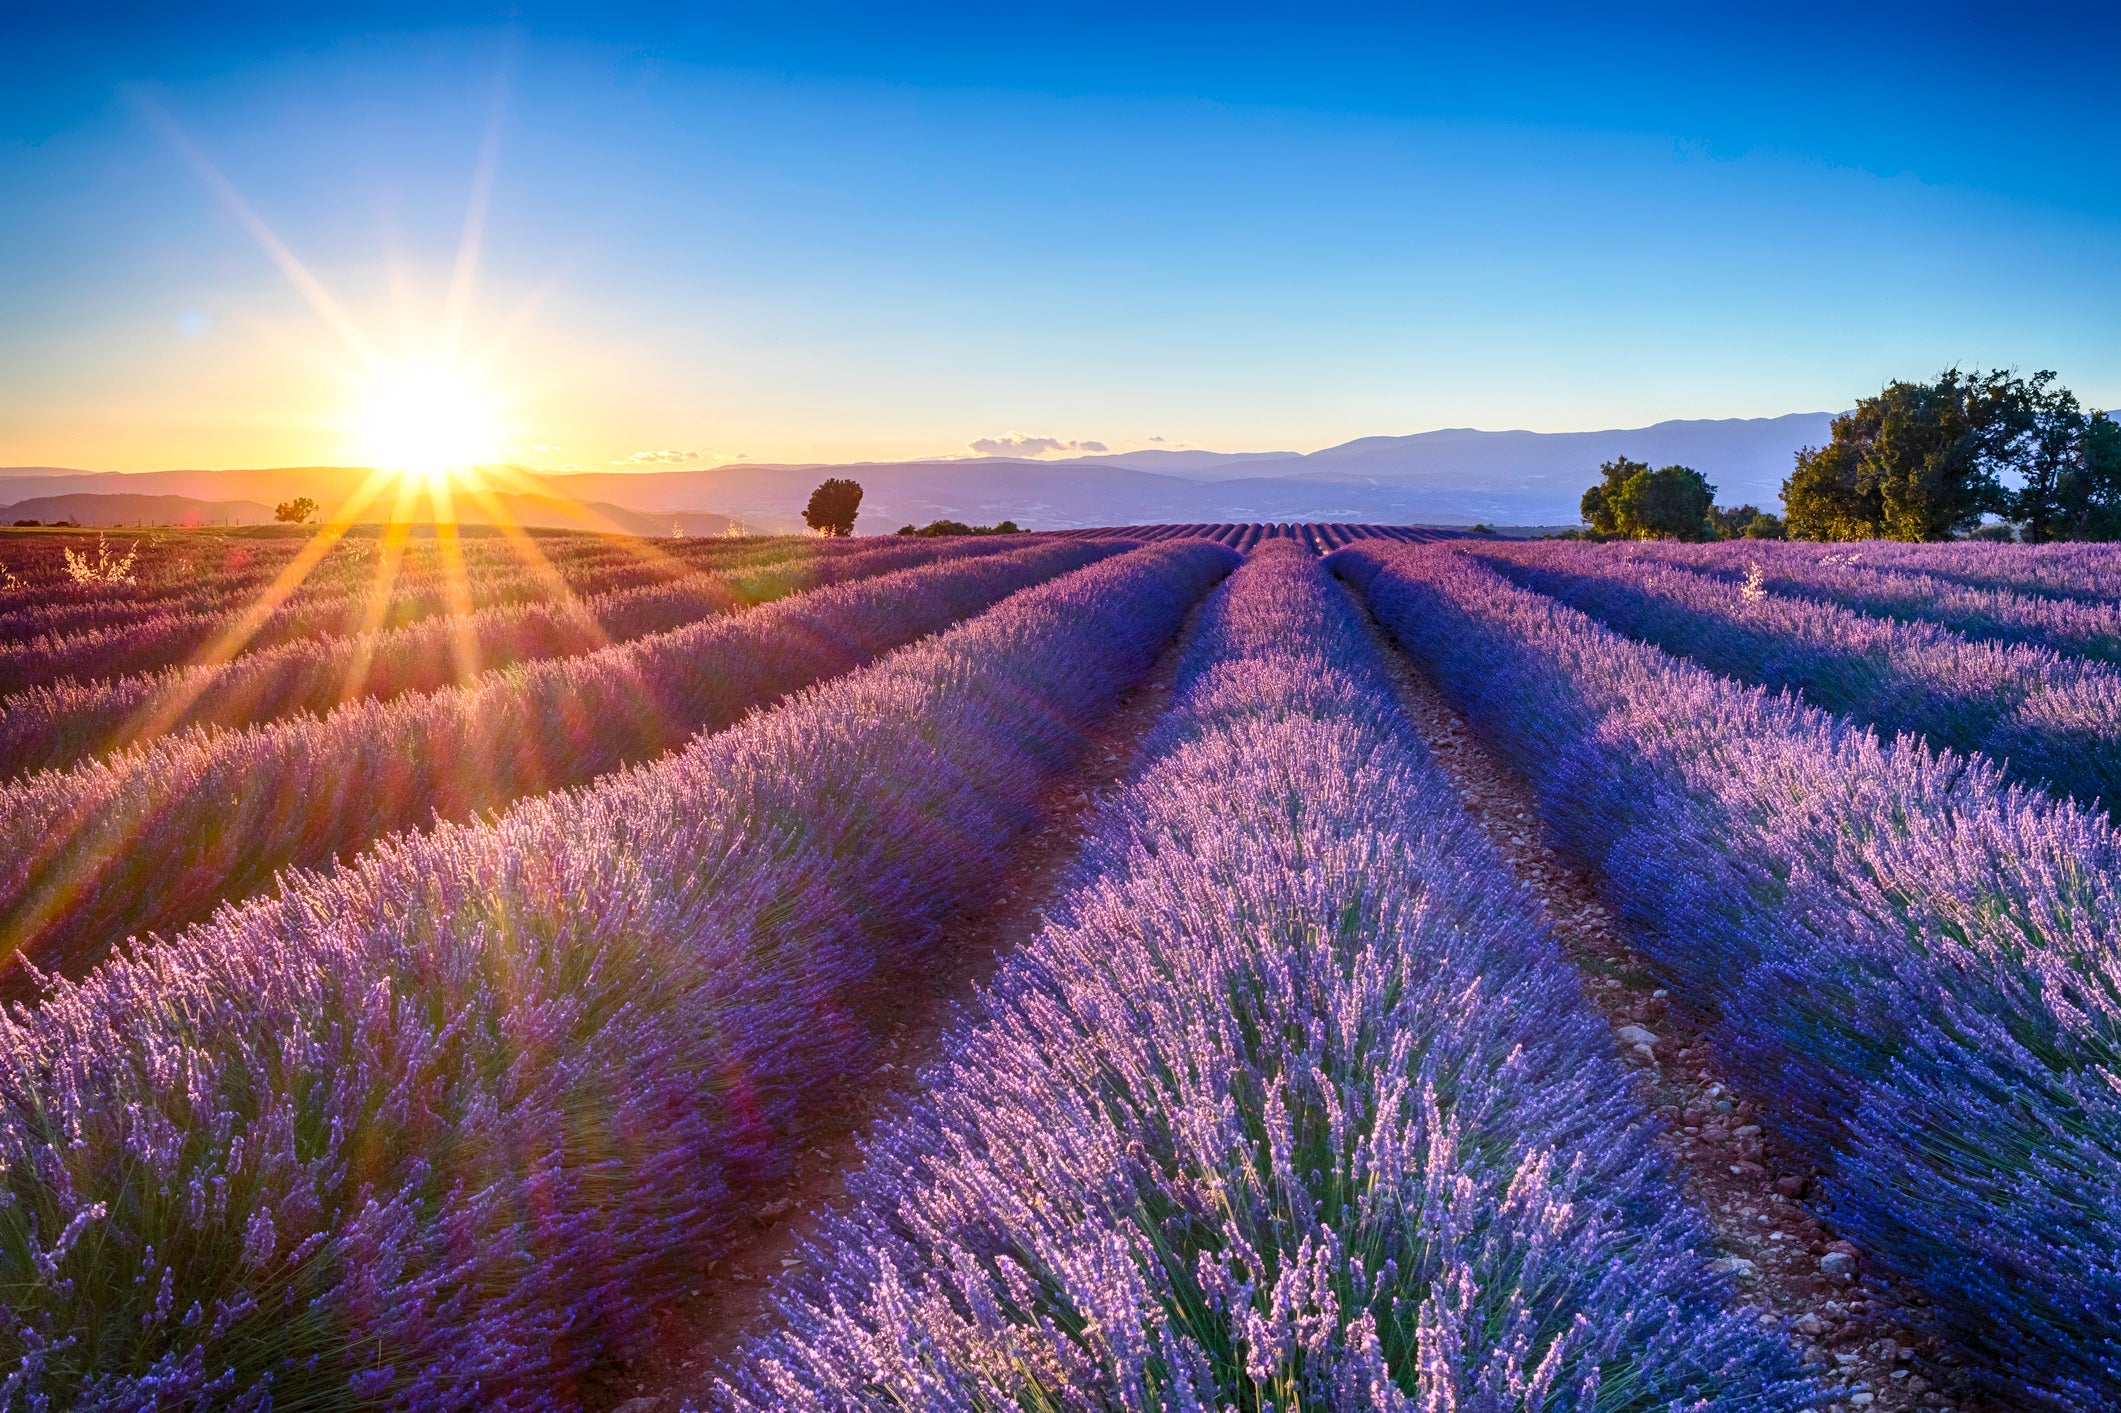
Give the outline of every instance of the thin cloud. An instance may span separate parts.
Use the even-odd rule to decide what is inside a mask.
[[[1075,452],[1102,453],[1109,450],[1106,444],[1093,440],[1068,440],[1010,432],[998,438],[980,438],[969,443],[970,451],[983,456],[1023,456],[1036,457],[1056,452]]]
[[[661,450],[657,451],[638,451],[626,457],[613,460],[611,464],[615,466],[640,466],[666,464],[681,464],[711,458],[711,453],[699,451]]]

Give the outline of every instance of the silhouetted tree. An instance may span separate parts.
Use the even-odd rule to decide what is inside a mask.
[[[899,536],[935,537],[968,535],[973,536],[1023,533],[1013,520],[1004,520],[993,526],[978,526],[947,519],[938,519],[925,526],[905,525],[894,533]]]
[[[832,478],[823,482],[813,491],[804,513],[805,522],[813,530],[828,536],[846,536],[851,535],[863,494],[860,484],[850,479]]]
[[[273,516],[277,522],[300,524],[316,513],[319,507],[315,500],[305,495],[276,505]]]

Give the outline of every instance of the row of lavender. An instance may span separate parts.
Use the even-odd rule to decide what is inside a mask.
[[[0,965],[19,992],[29,966],[78,976],[130,933],[176,928],[268,885],[281,868],[326,866],[393,832],[496,808],[522,796],[574,785],[680,746],[697,731],[725,727],[744,713],[975,613],[1017,589],[1114,552],[1115,541],[1015,545],[991,542],[891,544],[820,567],[840,585],[573,657],[535,661],[483,674],[465,687],[348,704],[323,717],[299,716],[238,731],[193,730],[0,786]]]
[[[476,580],[498,572],[549,569],[564,579],[642,560],[639,545],[623,537],[583,535],[438,536],[412,533],[352,534],[333,527],[308,535],[261,540],[199,539],[182,534],[93,545],[85,556],[68,544],[88,565],[127,566],[125,575],[90,583],[27,577],[9,563],[17,587],[0,589],[0,638],[9,641],[120,625],[152,613],[241,607],[294,565],[301,565],[300,594],[325,597],[369,584],[382,563],[411,583],[432,582],[456,565]]]
[[[110,599],[87,604],[24,608],[0,626],[0,691],[14,692],[68,678],[85,682],[315,638],[375,631],[492,606],[543,602],[664,582],[689,573],[698,561],[731,568],[818,553],[810,540],[703,542],[708,549],[676,558],[646,542],[595,545],[591,555],[557,564],[517,557],[530,551],[514,545],[478,564],[438,557],[415,572],[393,558],[391,544],[351,556],[352,567],[321,574],[322,562],[283,565],[280,578],[184,598],[134,603]],[[23,620],[41,620],[63,611],[75,619],[93,611],[94,621],[56,630]]]
[[[1851,543],[1751,542],[1747,546],[1792,561],[1826,565],[1838,563],[1889,572],[1916,572],[1968,587],[2091,601],[2121,599],[2121,560],[2108,544],[2059,542],[2036,545],[2002,545],[1984,542],[1920,543],[1868,541]]]
[[[1246,553],[1261,543],[1279,539],[1296,541],[1318,554],[1358,540],[1381,539],[1415,543],[1458,536],[1462,532],[1425,527],[1327,523],[1223,523],[1154,524],[1150,525],[1052,532],[1064,536],[1105,536],[1118,534],[1146,542],[1191,538],[1211,540]]]
[[[596,789],[529,801],[496,822],[398,838],[351,868],[231,912],[0,1022],[0,1403],[0,1409],[355,1406],[521,1409],[570,1407],[572,1375],[648,1334],[648,1314],[730,1239],[758,1182],[787,1170],[808,1099],[859,1065],[870,1043],[861,1003],[869,979],[927,944],[942,918],[985,897],[1001,854],[1032,823],[1043,784],[1081,753],[1090,726],[1146,667],[1234,556],[1212,545],[1145,548],[1018,594],[987,615]],[[987,577],[1106,554],[1054,546],[930,572]]]
[[[1548,827],[1590,863],[1674,986],[1713,1013],[1718,1050],[1775,1113],[1783,1133],[1823,1169],[1835,1222],[1879,1261],[1918,1284],[2013,1402],[2084,1413],[2121,1404],[2121,1046],[2121,839],[2104,815],[2009,786],[1993,763],[1937,751],[1913,736],[1887,744],[1857,724],[1719,676],[1614,633],[1577,611],[1512,583],[1487,560],[1439,549],[1355,549],[1330,562],[1366,590],[1377,614],[1537,789]]]
[[[1819,597],[1776,593],[1679,566],[1660,556],[1617,555],[1598,546],[1544,545],[1487,551],[1512,578],[1588,613],[1619,631],[1749,682],[1799,692],[1811,703],[1892,733],[1912,732],[1945,749],[1986,754],[2027,785],[2052,789],[2092,806],[2121,804],[2121,669],[2046,647],[1969,636],[1929,621],[1870,615]]]
[[[1780,593],[1833,603],[1862,613],[1932,623],[1973,638],[2033,646],[2121,665],[2121,583],[2110,597],[2057,596],[2039,591],[2040,579],[2029,576],[2012,581],[1995,565],[1980,577],[2000,579],[2014,587],[1963,583],[1943,557],[1931,565],[1902,555],[1874,566],[1856,549],[1843,555],[1821,554],[1809,545],[1727,543],[1711,545],[1648,542],[1628,548],[1629,555],[1699,570],[1735,585],[1750,584],[1757,593]],[[2121,568],[2121,556],[2108,552],[2103,558]],[[2086,567],[2099,561],[2083,556]]]
[[[998,1408],[1772,1410],[1811,1404],[1787,1346],[1738,1312],[1706,1259],[1705,1237],[1647,1140],[1647,1119],[1575,974],[1412,734],[1348,601],[1307,551],[1263,545],[1216,595],[1181,666],[1177,704],[1151,737],[1132,783],[1102,811],[1055,919],[986,991],[981,1020],[952,1036],[912,1110],[873,1137],[852,1203],[807,1255],[820,1272],[784,1299],[784,1329],[745,1350],[723,1401],[741,1409]]]
[[[236,728],[304,712],[322,715],[349,701],[440,690],[513,663],[581,654],[821,585],[925,561],[938,553],[931,543],[888,545],[852,555],[825,556],[798,552],[792,540],[785,551],[752,553],[715,568],[590,596],[510,602],[466,613],[441,614],[378,632],[303,638],[220,661],[84,683],[70,679],[0,699],[0,778],[61,767],[133,742],[192,727]]]

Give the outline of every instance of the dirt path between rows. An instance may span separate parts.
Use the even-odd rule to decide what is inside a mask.
[[[1920,1297],[1865,1272],[1861,1251],[1837,1237],[1804,1203],[1814,1173],[1802,1159],[1777,1148],[1771,1119],[1724,1077],[1700,1016],[1662,989],[1585,872],[1544,840],[1533,791],[1483,744],[1422,669],[1396,647],[1351,593],[1385,659],[1409,718],[1476,821],[1541,904],[1550,928],[1584,976],[1588,993],[1613,1028],[1616,1048],[1635,1067],[1642,1097],[1669,1125],[1658,1141],[1713,1233],[1746,1307],[1760,1311],[1764,1322],[1786,1322],[1807,1364],[1827,1379],[1837,1396],[1828,1413],[1891,1413],[1919,1408],[1985,1413],[1997,1407],[1972,1388],[1962,1355],[1930,1333]]]
[[[878,979],[866,1010],[882,1039],[868,1072],[855,1076],[814,1115],[796,1171],[786,1183],[758,1192],[752,1239],[708,1267],[687,1299],[660,1312],[658,1335],[649,1351],[614,1369],[583,1398],[586,1407],[624,1413],[675,1413],[688,1402],[705,1408],[719,1368],[748,1332],[763,1328],[772,1317],[771,1293],[777,1278],[799,1266],[794,1250],[816,1230],[818,1214],[844,1196],[844,1179],[859,1161],[858,1138],[912,1095],[920,1069],[936,1056],[939,1041],[1003,958],[1033,938],[1073,861],[1090,811],[1129,777],[1139,745],[1171,701],[1178,662],[1202,608],[1198,604],[1148,676],[1125,696],[1094,733],[1077,768],[1051,782],[1041,798],[1042,825],[1018,845],[988,907],[962,915],[946,928],[923,960]]]

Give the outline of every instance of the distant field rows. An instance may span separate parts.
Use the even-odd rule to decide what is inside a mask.
[[[2088,805],[2121,802],[2121,669],[2039,647],[1972,638],[1932,623],[1870,616],[1829,601],[1771,593],[1749,599],[1738,584],[1676,566],[1584,551],[1587,547],[1533,545],[1481,551],[1515,580],[1568,603],[1617,630],[1750,683],[1800,692],[1807,701],[1890,733],[1911,732],[1960,753],[1981,752],[2025,783],[2075,797]]]
[[[1805,548],[1772,543],[1689,545],[1649,542],[1626,551],[1632,557],[1699,570],[1740,585],[1756,569],[1761,590],[1828,602],[1863,613],[1931,623],[1974,638],[2021,644],[2121,665],[2121,599],[2097,600],[2052,597],[2033,592],[1967,586],[1947,577],[1910,568],[1875,568],[1801,552]]]
[[[302,717],[230,733],[188,733],[0,787],[0,961],[78,975],[132,933],[174,929],[268,885],[281,869],[324,867],[395,831],[469,817],[527,795],[573,786],[680,746],[698,730],[724,727],[753,709],[983,609],[1007,593],[1114,551],[1110,542],[1044,544],[1006,554],[930,541],[921,547],[885,546],[886,564],[917,554],[945,562],[825,589],[587,654],[503,668],[461,688],[351,703],[322,718]],[[850,556],[847,570],[859,580],[862,562]]]
[[[997,854],[1030,825],[1035,794],[1233,560],[1227,550],[1183,543],[1145,549],[1022,592],[985,616],[646,768],[522,805],[499,821],[402,838],[352,869],[236,911],[0,1025],[1,1288],[15,1294],[0,1353],[34,1330],[52,1342],[33,1367],[39,1393],[68,1404],[93,1380],[100,1398],[132,1406],[179,1406],[270,1389],[276,1407],[342,1399],[420,1409],[569,1407],[567,1376],[645,1334],[653,1307],[745,1218],[747,1187],[792,1161],[783,1133],[804,1091],[866,1045],[861,1016],[841,1009],[860,981],[991,885]],[[1054,545],[913,574],[981,580],[993,597],[1112,552]],[[63,1285],[33,1274],[70,1255]],[[853,606],[852,587],[813,594]]]
[[[1984,543],[1912,543],[1865,541],[1850,543],[1788,543],[1769,546],[1780,556],[1821,563],[1837,562],[1882,571],[1902,570],[1924,574],[1969,587],[2097,602],[2121,600],[2121,560],[2107,544],[2054,543],[2037,545],[2003,545]]]
[[[478,674],[518,663],[582,654],[858,574],[881,573],[936,557],[932,542],[889,543],[854,555],[806,555],[797,540],[785,552],[724,557],[725,570],[709,569],[586,597],[513,602],[460,614],[444,613],[381,632],[303,637],[217,664],[175,668],[84,684],[69,680],[15,694],[0,702],[0,778],[64,766],[145,738],[197,727],[239,728],[304,712],[321,715],[358,698],[380,699],[470,683]]]
[[[400,627],[434,616],[651,584],[683,575],[697,558],[728,565],[783,559],[811,553],[804,540],[742,542],[695,552],[681,559],[630,549],[599,548],[594,556],[550,566],[500,565],[460,578],[456,567],[437,565],[409,574],[384,562],[362,565],[342,576],[310,576],[281,602],[262,597],[267,585],[245,585],[192,600],[117,615],[107,625],[17,638],[0,644],[0,689],[10,693],[70,677],[81,682],[154,670],[179,664],[225,640],[233,652],[250,652],[313,638]]]
[[[1291,538],[1318,553],[1358,539],[1377,538],[1415,542],[1454,537],[1462,532],[1425,527],[1326,524],[1254,523],[1197,523],[1193,524],[1117,527],[1105,529],[1054,532],[1063,536],[1096,536],[1121,534],[1150,543],[1187,538],[1207,539],[1246,552],[1264,541]]]
[[[2112,1083],[2121,1044],[2121,844],[2106,816],[2007,788],[1993,763],[1936,753],[1915,739],[1889,744],[1840,718],[1732,681],[1608,630],[1571,608],[1512,583],[1481,558],[1433,550],[1354,548],[1335,559],[1396,636],[1539,791],[1547,826],[1598,868],[1611,895],[1675,985],[1720,1017],[1718,1048],[1828,1175],[1828,1205],[1840,1229],[1925,1291],[1954,1334],[1983,1358],[2015,1399],[2086,1412],[2121,1402],[2121,1201],[2121,1096]]]
[[[62,553],[69,548],[92,563],[99,561],[97,538],[77,535],[42,537],[27,542],[0,535],[0,560],[20,579],[24,544],[41,552],[49,574],[17,589],[0,589],[0,624],[12,639],[39,631],[69,631],[160,609],[198,609],[232,605],[235,597],[258,593],[299,557],[312,560],[298,591],[329,594],[372,581],[380,563],[393,563],[399,573],[415,578],[443,572],[445,544],[432,534],[387,536],[310,531],[263,540],[186,532],[100,542],[105,562],[121,561],[137,546],[127,583],[77,584],[63,568]],[[574,534],[526,536],[539,557],[561,571],[643,559],[647,543],[624,537]],[[458,537],[446,558],[460,563],[472,579],[531,568],[534,563],[515,538],[495,535]]]

